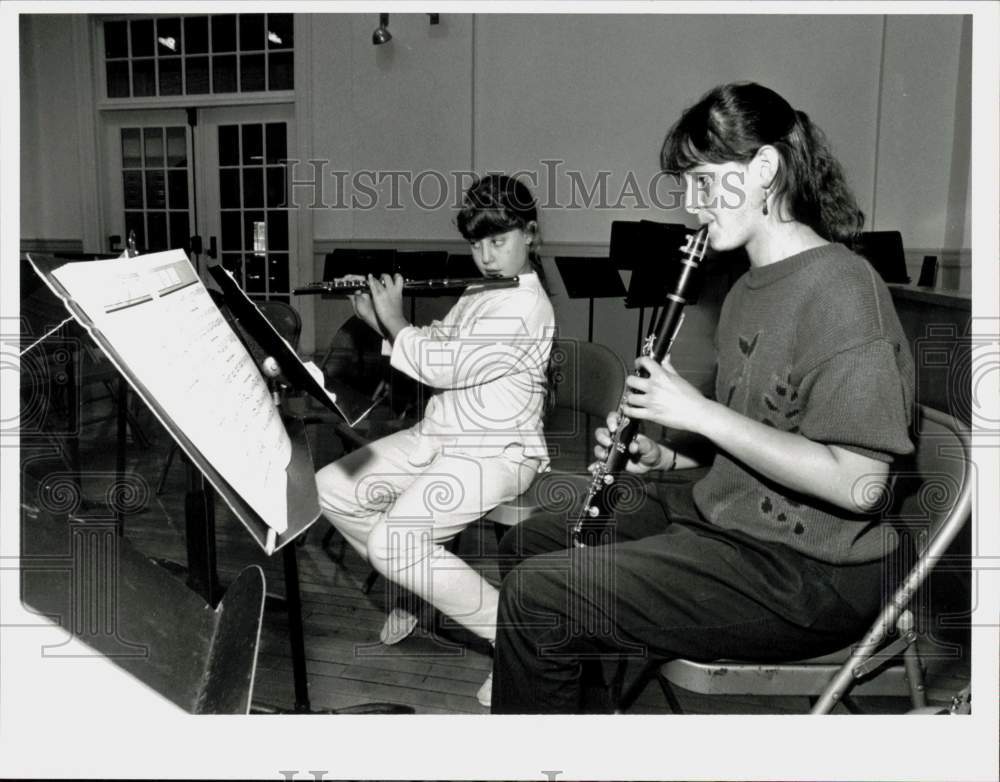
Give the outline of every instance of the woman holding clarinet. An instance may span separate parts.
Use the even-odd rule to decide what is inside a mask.
[[[506,573],[500,596],[492,700],[493,713],[578,712],[581,708],[581,670],[584,659],[627,654],[655,661],[681,657],[705,661],[728,657],[780,661],[819,655],[841,647],[863,633],[880,608],[883,570],[895,544],[875,514],[894,459],[913,450],[908,431],[913,399],[913,360],[886,286],[868,263],[843,246],[861,229],[863,217],[819,128],[772,90],[754,83],[717,86],[683,114],[667,135],[661,154],[662,169],[684,177],[687,209],[706,229],[711,250],[745,249],[752,265],[727,295],[716,330],[717,366],[714,398],[706,398],[665,362],[642,356],[625,389],[621,407],[596,434],[595,456],[604,461],[620,416],[658,424],[709,447],[714,456],[706,475],[695,483],[650,484],[640,509],[616,515],[601,545],[573,545],[574,519],[542,513],[508,532],[501,544],[501,566]],[[627,471],[641,475],[696,466],[685,451],[638,434],[628,447]]]

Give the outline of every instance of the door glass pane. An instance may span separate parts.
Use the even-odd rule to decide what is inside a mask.
[[[187,251],[189,243],[189,225],[187,212],[169,212],[169,245],[170,249],[181,248]]]
[[[141,168],[142,164],[140,134],[141,132],[139,128],[123,128],[121,132],[122,142],[122,164],[123,168]]]
[[[249,165],[261,165],[263,162],[263,147],[262,126],[259,124],[242,125],[242,162],[244,166]]]
[[[162,168],[164,164],[163,159],[163,133],[162,128],[145,128],[143,133],[145,145],[145,166],[148,168],[153,167]]]
[[[269,164],[276,164],[287,158],[287,148],[286,127],[285,123],[267,123],[265,132],[266,138],[266,162]]]
[[[267,214],[267,246],[270,251],[286,251],[289,249],[288,244],[288,214],[284,211],[269,211]]]
[[[124,170],[123,175],[124,204],[126,209],[142,209],[144,204],[143,197],[143,192],[142,171]]]
[[[125,216],[125,222],[126,242],[128,236],[134,233],[137,248],[146,248],[144,221],[144,213],[135,211],[126,211]]]
[[[264,207],[263,194],[263,169],[259,168],[246,168],[243,172],[243,185],[244,207]]]
[[[166,212],[149,212],[147,215],[147,225],[148,229],[147,244],[146,250],[155,251],[168,249],[167,241]]]
[[[234,166],[239,165],[240,156],[239,153],[239,126],[235,125],[225,125],[219,126],[218,133],[219,147],[218,154],[220,165],[227,166]]]
[[[241,207],[240,196],[240,182],[239,169],[220,169],[219,173],[220,181],[220,207],[224,209],[237,209]]]
[[[234,251],[238,252],[242,250],[241,235],[241,215],[239,211],[223,211],[221,214],[221,242],[223,251]]]
[[[264,251],[262,237],[266,237],[264,214],[262,211],[245,211],[243,215],[244,230],[243,234],[244,250],[263,255]]]
[[[248,254],[244,256],[245,287],[246,293],[265,293],[266,289],[265,268],[266,260],[264,256]]]
[[[187,147],[186,130],[182,127],[171,127],[166,129],[167,145],[167,163],[168,167],[186,167],[187,163]]]
[[[125,209],[126,242],[130,231],[134,231],[137,249],[144,251],[178,248],[189,249],[190,227],[187,133],[185,126],[159,127],[161,126],[121,128],[122,182],[123,189],[122,198]]]
[[[170,170],[167,174],[168,179],[169,205],[172,210],[181,209],[186,210],[188,206],[188,191],[187,170]]]
[[[266,205],[269,207],[282,207],[286,206],[285,178],[285,169],[282,167],[269,167],[266,172],[267,184]]]
[[[288,291],[290,287],[289,283],[288,260],[287,254],[270,254],[268,262],[268,290],[272,292],[277,292]]]
[[[146,204],[147,208],[156,209],[162,209],[166,208],[166,197],[164,175],[164,171],[160,170],[147,170],[145,175],[146,177]]]

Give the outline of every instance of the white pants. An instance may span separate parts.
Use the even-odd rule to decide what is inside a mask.
[[[351,545],[385,577],[411,591],[477,635],[492,642],[495,634],[498,591],[469,566],[442,546],[462,530],[501,503],[512,500],[530,486],[541,462],[523,458],[520,447],[512,447],[503,455],[485,458],[445,451],[435,456],[428,464],[416,466],[409,461],[424,442],[413,428],[387,436],[348,454],[319,471],[316,478],[322,512]]]

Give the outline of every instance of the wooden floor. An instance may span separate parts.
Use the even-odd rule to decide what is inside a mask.
[[[441,617],[425,616],[414,635],[395,647],[382,646],[377,639],[388,607],[395,599],[382,578],[367,596],[360,588],[370,569],[338,535],[326,551],[320,544],[328,527],[320,519],[297,550],[301,589],[310,704],[314,710],[342,709],[381,701],[410,707],[418,714],[485,714],[489,711],[477,703],[475,693],[492,667],[487,648],[461,628],[444,627]],[[168,435],[147,415],[140,420],[152,443],[147,449],[130,442],[127,454],[128,472],[149,490],[144,506],[125,520],[125,534],[130,543],[150,557],[185,563],[184,516],[185,467],[176,459],[159,496],[155,492],[171,444]],[[254,694],[254,703],[289,710],[295,702],[286,612],[279,607],[266,610]],[[248,564],[260,564],[265,571],[269,593],[284,594],[282,556],[267,557],[222,502],[216,502],[219,576],[224,587]],[[809,704],[800,698],[709,697],[678,690],[679,701],[686,712],[706,714],[733,713],[762,714],[807,712]],[[87,426],[81,443],[85,495],[100,498],[114,464],[114,436],[110,421]],[[969,680],[968,649],[960,647],[957,652],[929,657],[929,693],[933,700],[945,702]],[[463,535],[459,552],[489,579],[497,583],[494,531],[478,524]],[[314,461],[321,466],[338,455],[337,439],[318,427],[312,433]],[[649,714],[669,712],[659,688],[652,682],[639,697],[631,712]],[[909,706],[905,699],[859,698],[864,710],[877,713],[903,713]],[[38,460],[29,469],[40,472],[61,467]]]

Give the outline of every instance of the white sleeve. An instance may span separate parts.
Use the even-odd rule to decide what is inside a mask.
[[[397,333],[389,361],[394,368],[433,388],[448,389],[471,387],[491,382],[506,375],[527,371],[538,364],[550,338],[534,321],[538,316],[531,306],[517,306],[525,297],[511,297],[502,303],[510,306],[479,307],[478,311],[455,323],[447,322],[424,328],[408,327]]]

